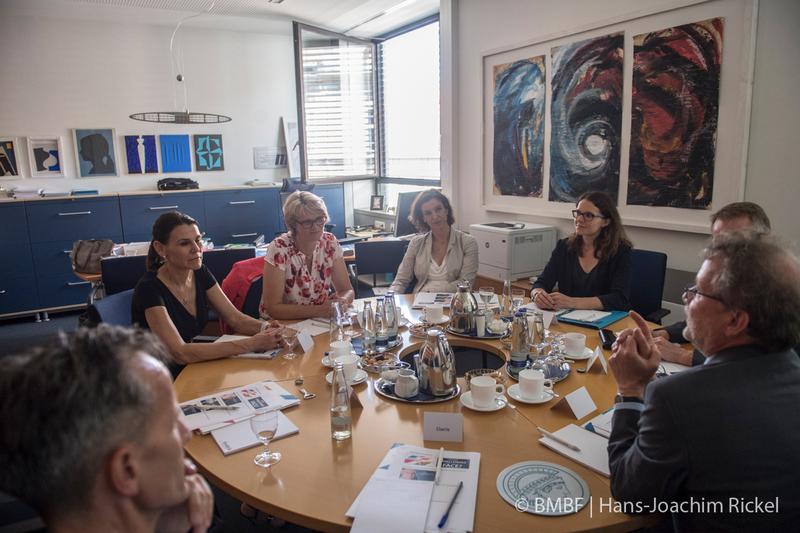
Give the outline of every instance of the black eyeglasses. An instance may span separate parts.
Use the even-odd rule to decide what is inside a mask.
[[[589,212],[583,212],[576,209],[571,211],[573,218],[577,220],[579,217],[583,217],[585,221],[591,222],[596,218],[603,219],[608,218],[602,215]]]
[[[683,297],[687,300],[694,298],[694,296],[698,295],[715,300],[721,303],[727,307],[727,304],[722,298],[702,292],[698,290],[696,285],[691,285],[693,286],[688,286],[683,289]],[[691,297],[688,296],[691,295]]]
[[[302,221],[298,221],[297,224],[301,226],[306,230],[310,229],[314,226],[324,226],[325,222],[327,221],[326,217],[317,217],[319,218],[308,220]]]

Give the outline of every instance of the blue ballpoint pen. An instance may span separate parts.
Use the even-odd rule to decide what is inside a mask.
[[[446,511],[440,520],[438,524],[438,528],[443,528],[449,518],[449,514],[463,486],[463,481],[460,481],[458,486],[448,506]]]

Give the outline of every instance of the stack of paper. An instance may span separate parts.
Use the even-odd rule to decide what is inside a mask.
[[[480,461],[480,453],[444,451],[442,455],[442,465],[438,484],[434,483],[439,455],[439,450],[396,444],[386,455],[375,472],[345,514],[355,519],[350,533],[368,532],[373,533],[411,533],[453,531],[473,531]],[[464,485],[456,498],[445,527],[441,530],[438,525],[457,489],[460,481]]]
[[[543,435],[538,441],[543,445],[562,455],[571,459],[600,474],[609,477],[610,473],[607,450],[608,442],[606,438],[574,424],[570,424],[553,433],[558,440]],[[573,449],[563,443],[567,443],[579,449]]]
[[[583,427],[604,437],[609,438],[611,433],[613,414],[614,410],[613,407],[588,421]]]
[[[231,425],[216,429],[211,432],[212,436],[224,455],[228,455],[260,444],[260,442],[252,430],[249,420],[245,420]],[[272,440],[277,440],[295,434],[299,433],[299,428],[286,417],[282,412],[278,412],[278,422],[277,431]]]
[[[565,319],[587,322],[596,322],[611,315],[611,312],[606,312],[594,310],[574,310],[559,316]]]
[[[216,429],[249,419],[255,414],[256,410],[273,409],[282,409],[300,404],[299,398],[289,393],[281,386],[273,382],[264,381],[198,398],[180,404],[181,411],[180,416],[182,422],[191,430],[206,434]]]
[[[34,198],[40,197],[44,189],[38,188],[29,188],[17,187],[12,190],[13,194],[13,197],[17,199]]]
[[[282,351],[282,347],[274,350],[269,350],[265,352],[247,352],[235,356],[231,356],[232,358],[253,359],[264,359],[269,360],[274,358]],[[213,342],[227,342],[247,339],[247,336],[233,335],[222,335]]]
[[[313,337],[321,334],[328,333],[330,328],[329,321],[325,319],[316,318],[314,319],[309,319],[289,325],[287,326],[297,331],[306,331]]]

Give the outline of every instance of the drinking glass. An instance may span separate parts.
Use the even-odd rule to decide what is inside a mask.
[[[512,290],[512,306],[514,312],[522,306],[524,301],[525,293],[523,290]]]
[[[294,351],[297,344],[297,337],[298,333],[296,330],[289,328],[285,328],[282,333],[282,337],[286,344],[286,348],[283,354],[283,358],[290,360],[296,358],[298,354]]]
[[[484,308],[488,308],[488,306],[494,295],[494,287],[479,287],[479,295],[484,304]]]
[[[338,340],[350,340],[350,334],[348,331],[352,324],[348,311],[340,301],[332,301],[329,326],[329,339],[331,343]]]
[[[273,409],[264,411],[256,411],[256,413],[250,420],[250,425],[253,432],[256,436],[265,446],[265,451],[255,456],[254,463],[259,466],[267,469],[281,460],[281,454],[278,452],[270,452],[269,447],[269,443],[274,437],[277,431],[278,419],[278,411]]]

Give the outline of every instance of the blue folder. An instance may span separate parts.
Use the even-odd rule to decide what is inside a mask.
[[[559,322],[562,322],[595,329],[602,329],[628,316],[628,311],[611,311],[610,315],[601,319],[592,322],[565,318],[562,315],[570,312],[572,310],[567,310],[561,315],[557,315]]]

